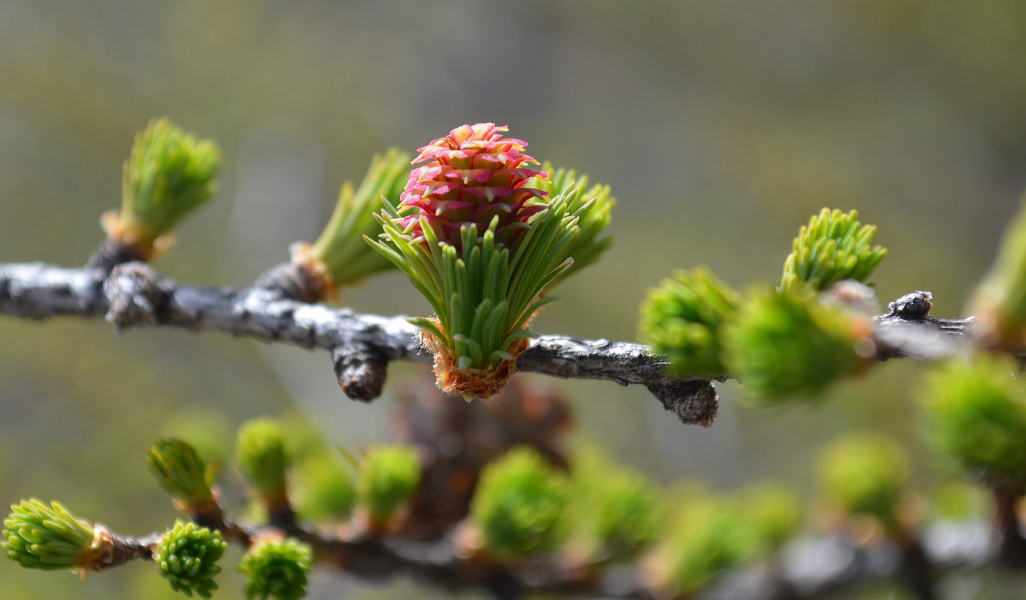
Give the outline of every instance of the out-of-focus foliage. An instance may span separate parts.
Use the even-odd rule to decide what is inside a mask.
[[[834,442],[822,451],[819,463],[819,479],[823,494],[837,509],[852,515],[866,515],[878,518],[886,524],[895,523],[897,506],[903,495],[909,477],[907,459],[901,448],[889,440],[872,434],[852,434]]]
[[[297,512],[301,517],[315,521],[334,520],[342,520],[348,518],[355,504],[356,494],[352,473],[342,462],[338,456],[326,452],[304,460],[297,465],[293,497],[293,502]]]
[[[766,549],[775,550],[797,533],[802,524],[803,510],[801,501],[794,491],[783,485],[772,483],[759,483],[751,486],[742,492],[738,501],[742,512],[751,527],[755,529],[760,540]]]
[[[990,501],[987,490],[983,489],[979,486],[964,480],[951,480],[943,483],[931,491],[929,498],[933,518],[960,521],[964,521],[980,517],[986,514]]]
[[[386,522],[412,497],[419,483],[421,474],[420,460],[414,447],[400,445],[375,446],[368,450],[361,463],[358,475],[356,491],[359,504],[367,509],[373,521],[380,523]]]
[[[731,372],[761,402],[778,402],[796,398],[821,398],[820,394],[840,378],[854,371],[859,365],[859,356],[856,350],[857,336],[862,326],[859,318],[842,310],[821,305],[813,295],[802,292],[779,292],[769,289],[754,289],[742,302],[734,319],[727,324],[723,333],[727,364]]]
[[[532,555],[552,550],[563,541],[567,532],[565,519],[569,496],[568,481],[532,449],[525,447],[511,450],[499,460],[487,466],[483,473],[472,501],[470,518],[481,534],[484,547],[489,553],[506,558]]]
[[[735,312],[740,299],[739,294],[717,278],[707,268],[699,267],[689,271],[681,271],[662,281],[659,287],[652,289],[641,308],[639,335],[641,341],[651,346],[654,352],[667,357],[671,363],[671,372],[683,375],[721,375],[727,371],[723,363],[720,335],[722,326]]]
[[[236,443],[236,459],[243,475],[268,508],[280,505],[286,493],[286,476],[289,465],[289,458],[286,451],[284,434],[279,424],[273,419],[261,418],[249,421],[239,428]]]
[[[993,483],[1023,484],[1026,479],[1026,393],[1021,382],[1013,378],[1016,368],[1011,359],[980,354],[969,360],[953,360],[936,369],[929,377],[921,392],[922,402],[927,418],[928,434],[937,447],[970,473]]]
[[[690,497],[681,507],[665,537],[661,540],[650,560],[651,575],[656,586],[663,589],[672,597],[678,593],[685,595],[701,589],[721,573],[739,565],[756,553],[760,543],[758,532],[747,523],[734,501],[716,494],[708,493]]]
[[[1026,197],[1022,207],[1006,231],[1002,245],[990,271],[978,288],[969,303],[969,312],[978,318],[974,334],[982,338],[985,343],[1013,351],[1019,351],[1026,347]]]
[[[629,557],[655,539],[665,514],[660,510],[657,491],[641,474],[616,465],[598,451],[577,453],[573,462],[570,512],[573,516],[570,524],[589,552],[600,558]]]
[[[279,540],[273,539],[257,541],[244,555],[239,568],[247,577],[245,595],[248,600],[299,600],[305,597],[308,578],[312,563],[312,550],[308,545],[291,538]]]

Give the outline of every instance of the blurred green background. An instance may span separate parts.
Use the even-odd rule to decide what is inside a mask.
[[[392,144],[410,150],[460,124],[487,120],[507,124],[534,156],[584,171],[615,189],[615,245],[604,260],[568,283],[535,327],[542,332],[632,340],[638,305],[648,287],[675,268],[707,264],[733,285],[776,278],[796,229],[819,207],[857,208],[891,252],[874,277],[884,302],[916,288],[934,291],[937,315],[955,316],[988,263],[1026,182],[1026,4],[1020,0],[932,1],[494,2],[182,0],[172,2],[9,0],[0,3],[0,262],[44,261],[79,265],[101,238],[97,217],[119,201],[120,169],[134,135],[152,116],[165,116],[221,143],[225,158],[218,197],[179,230],[179,245],[156,265],[173,278],[201,284],[245,285],[266,267],[285,259],[292,240],[313,240],[329,213],[341,181],[361,176],[372,153]],[[144,450],[151,439],[199,411],[215,431],[256,415],[301,411],[334,440],[353,448],[386,437],[389,396],[371,405],[351,403],[339,393],[325,354],[179,331],[145,330],[116,336],[105,323],[61,320],[40,324],[0,318],[0,503],[31,495],[61,499],[74,510],[126,533],[143,533],[170,523],[176,513],[145,471]],[[600,439],[612,454],[663,482],[695,477],[726,489],[755,478],[776,477],[810,493],[815,449],[840,432],[873,428],[899,439],[915,457],[917,483],[926,491],[949,472],[924,446],[912,398],[921,366],[895,362],[839,387],[823,406],[779,411],[745,408],[736,385],[721,385],[721,416],[710,430],[682,426],[643,390],[600,383],[551,381],[572,395],[583,438]],[[80,582],[70,575],[29,572],[2,560],[3,598],[173,598],[153,569],[138,564]],[[400,276],[391,273],[346,294],[353,307],[373,312],[425,312],[425,303]],[[372,587],[319,575],[311,598],[379,598],[430,595],[409,583]],[[1023,584],[969,577],[956,586],[964,598],[1018,597]],[[419,367],[393,366],[390,393]],[[229,576],[217,598],[241,598],[239,581]],[[891,597],[898,592],[884,586],[853,597]]]

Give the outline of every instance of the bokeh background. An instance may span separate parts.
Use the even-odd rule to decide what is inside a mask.
[[[119,201],[120,169],[135,133],[153,116],[165,116],[220,143],[226,157],[217,198],[180,229],[178,246],[156,266],[182,281],[242,286],[286,255],[291,241],[313,239],[329,213],[341,181],[361,176],[372,153],[391,145],[410,150],[464,122],[507,123],[537,157],[580,169],[615,189],[615,245],[603,261],[569,282],[536,325],[543,332],[632,340],[638,305],[647,289],[675,268],[706,264],[735,286],[776,278],[797,227],[822,206],[857,209],[891,251],[875,278],[883,301],[918,288],[934,291],[937,315],[955,316],[988,263],[1026,184],[1026,9],[1022,0],[820,2],[771,0],[576,2],[178,0],[174,2],[6,0],[0,3],[0,262],[44,261],[79,265],[101,238],[97,217]],[[349,402],[337,390],[326,355],[210,335],[151,329],[116,336],[105,323],[61,320],[38,324],[0,317],[0,504],[31,495],[58,499],[122,532],[143,533],[169,524],[175,512],[145,472],[144,449],[155,436],[198,419],[228,437],[236,424],[255,415],[305,415],[331,439],[354,450],[386,437],[393,392],[419,367],[394,367],[387,396],[370,406]],[[949,474],[924,445],[913,402],[921,365],[895,362],[836,389],[822,406],[781,411],[747,408],[736,385],[721,385],[722,412],[710,430],[682,426],[643,390],[601,383],[546,381],[567,391],[577,411],[579,440],[598,440],[612,455],[665,483],[694,478],[727,489],[753,479],[778,478],[813,496],[812,471],[816,449],[836,434],[861,429],[882,431],[901,441],[915,457],[916,484],[926,492]],[[88,579],[26,571],[0,560],[3,598],[173,598],[152,569],[138,564]],[[346,294],[357,310],[422,313],[426,305],[399,275],[390,273]],[[404,581],[376,587],[318,576],[314,598],[443,597]],[[954,587],[961,598],[1020,597],[1022,581],[974,575]],[[217,598],[241,598],[239,580],[229,573]],[[884,585],[851,597],[901,597]]]

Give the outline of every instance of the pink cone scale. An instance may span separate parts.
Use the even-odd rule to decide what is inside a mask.
[[[486,230],[493,218],[499,217],[494,237],[498,243],[509,246],[518,240],[532,216],[546,209],[544,205],[530,202],[535,199],[545,199],[547,192],[524,186],[534,176],[544,177],[546,173],[523,166],[538,163],[535,159],[523,152],[527,145],[525,141],[502,136],[509,128],[491,123],[458,126],[446,135],[418,149],[419,154],[411,163],[422,165],[411,172],[405,190],[401,196],[400,211],[415,209],[402,218],[401,225],[421,237],[421,220],[425,221],[435,230],[435,237],[461,249],[460,226],[475,223],[480,234]]]

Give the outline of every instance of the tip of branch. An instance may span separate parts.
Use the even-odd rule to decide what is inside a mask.
[[[339,385],[348,398],[368,403],[381,395],[387,376],[388,359],[379,351],[366,345],[358,344],[334,347],[330,354]]]

